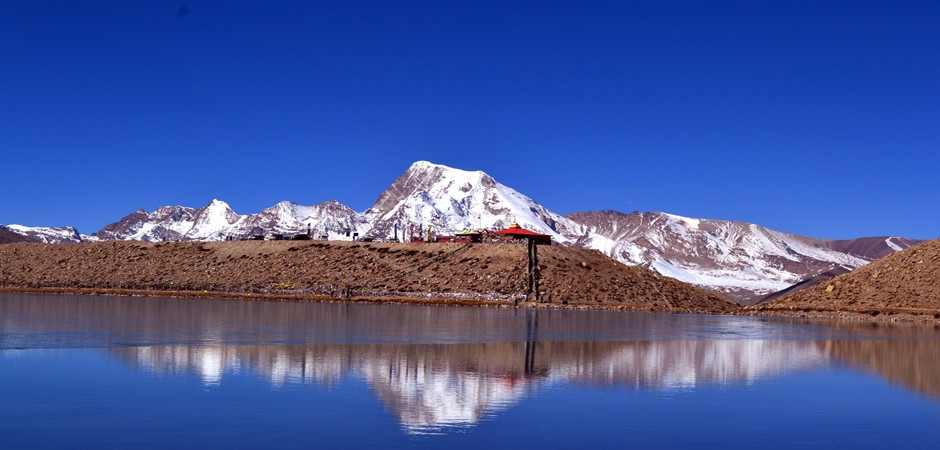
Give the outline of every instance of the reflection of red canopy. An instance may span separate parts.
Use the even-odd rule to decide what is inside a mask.
[[[551,244],[551,237],[550,235],[538,233],[521,227],[518,224],[514,223],[508,228],[493,232],[493,235],[505,236],[520,239],[532,239],[541,244]]]

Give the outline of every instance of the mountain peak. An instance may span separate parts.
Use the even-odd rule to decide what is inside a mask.
[[[476,177],[480,176],[489,177],[489,175],[482,171],[471,171],[455,168],[449,166],[438,164],[423,160],[413,163],[405,174],[418,172],[419,173],[425,173],[430,172],[444,174],[451,176]]]
[[[398,227],[429,225],[443,234],[452,233],[469,228],[504,228],[514,220],[524,227],[539,232],[553,235],[558,242],[566,242],[570,239],[561,230],[575,227],[568,220],[549,211],[528,197],[498,182],[482,171],[466,171],[424,161],[417,161],[403,174],[396,179],[365,214],[372,226],[369,237],[383,238],[394,237],[394,230]]]
[[[189,239],[198,240],[221,239],[226,233],[229,227],[237,222],[241,217],[234,212],[226,202],[214,198],[210,203],[196,212],[192,220],[192,228],[185,234]]]
[[[206,208],[218,208],[222,209],[226,208],[231,209],[230,205],[226,202],[218,199],[213,198],[206,206]]]
[[[425,160],[419,160],[412,163],[408,170],[426,170],[435,168],[440,167],[447,167],[436,164],[430,162]]]

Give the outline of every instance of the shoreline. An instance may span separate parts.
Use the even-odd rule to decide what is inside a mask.
[[[507,308],[609,311],[616,312],[641,312],[671,314],[700,314],[720,316],[738,316],[836,321],[849,323],[904,324],[929,325],[940,328],[940,311],[898,308],[882,310],[871,309],[861,310],[838,310],[823,308],[813,308],[744,306],[735,310],[721,312],[676,308],[648,308],[606,304],[575,304],[541,303],[521,301],[517,304],[509,300],[487,300],[467,298],[450,298],[439,296],[416,297],[402,296],[363,296],[339,297],[314,294],[266,293],[110,288],[79,288],[0,286],[0,293],[30,293],[104,296],[153,297],[281,302],[365,303],[382,304]]]
[[[265,293],[249,293],[214,291],[158,290],[146,289],[102,288],[72,288],[0,286],[0,293],[32,293],[101,296],[154,297],[233,300],[243,300],[281,302],[363,303],[444,306],[549,309],[666,313],[671,314],[695,314],[728,315],[727,313],[716,313],[705,310],[674,308],[669,309],[634,307],[623,305],[601,304],[596,305],[586,304],[567,304],[520,301],[518,304],[507,300],[486,300],[467,298],[450,298],[439,296],[418,297],[400,296],[369,296],[335,297],[315,294]]]
[[[909,308],[892,308],[876,309],[870,308],[853,310],[816,307],[773,307],[745,306],[731,313],[732,315],[763,317],[781,317],[805,319],[820,319],[850,322],[888,323],[895,324],[917,324],[932,325],[940,328],[940,311]]]

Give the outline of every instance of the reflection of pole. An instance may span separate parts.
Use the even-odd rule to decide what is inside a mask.
[[[526,316],[526,336],[525,351],[524,374],[531,374],[535,373],[535,355],[537,343],[538,311],[529,311]]]

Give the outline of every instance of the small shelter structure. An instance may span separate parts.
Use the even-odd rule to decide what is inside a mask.
[[[459,242],[470,242],[477,243],[482,242],[482,238],[483,234],[478,231],[470,229],[466,229],[462,231],[455,234]]]
[[[551,236],[524,229],[514,222],[506,229],[493,232],[492,235],[505,237],[516,240],[525,240],[527,248],[526,298],[530,301],[540,301],[539,285],[540,277],[540,269],[538,263],[537,246],[540,244],[551,245]]]
[[[537,244],[547,245],[551,245],[551,235],[543,234],[523,228],[514,222],[508,228],[490,233],[493,235],[506,237],[511,239],[520,240],[533,241]]]

